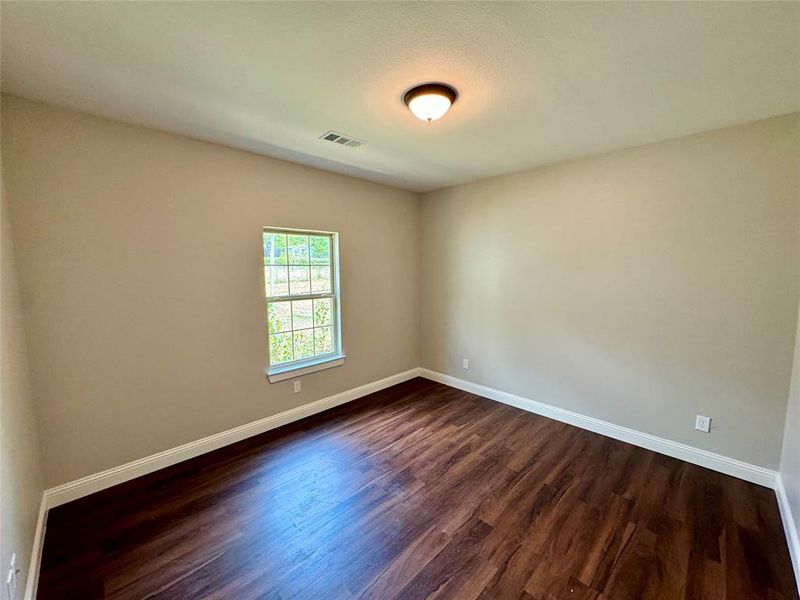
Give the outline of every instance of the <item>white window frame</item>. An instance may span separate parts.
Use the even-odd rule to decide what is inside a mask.
[[[266,296],[266,269],[262,270],[264,299],[264,308],[266,312],[266,327],[267,367],[266,372],[270,384],[314,372],[342,365],[345,358],[342,345],[342,329],[339,260],[339,234],[335,232],[281,227],[264,226],[262,233],[262,265],[263,261],[263,233],[276,233],[327,236],[331,238],[331,292],[278,296]],[[287,362],[272,366],[270,357],[269,324],[268,302],[330,298],[333,304],[333,352]]]

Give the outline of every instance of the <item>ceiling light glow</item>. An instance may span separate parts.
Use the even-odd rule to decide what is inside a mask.
[[[458,96],[455,89],[448,85],[440,83],[428,83],[413,87],[405,93],[403,99],[408,108],[418,119],[429,122],[439,119],[446,114]]]

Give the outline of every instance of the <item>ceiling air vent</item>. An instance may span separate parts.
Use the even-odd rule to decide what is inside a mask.
[[[320,139],[344,146],[354,148],[358,147],[366,143],[367,141],[356,138],[352,136],[333,131],[329,131],[320,136]]]

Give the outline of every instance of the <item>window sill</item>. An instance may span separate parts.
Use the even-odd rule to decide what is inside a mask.
[[[294,378],[314,372],[339,366],[344,363],[345,354],[339,354],[330,356],[293,365],[283,368],[279,367],[268,369],[266,373],[270,383],[274,383],[288,379]]]

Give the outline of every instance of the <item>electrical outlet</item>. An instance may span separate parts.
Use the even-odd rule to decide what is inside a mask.
[[[302,391],[302,385],[300,380],[298,380],[293,382],[293,393],[298,393]]]
[[[469,370],[469,360],[465,358],[464,360],[463,358],[463,369],[468,370]]]
[[[697,414],[695,428],[696,430],[708,433],[710,432],[710,428],[711,418],[706,416],[698,415]]]
[[[17,578],[18,570],[16,567],[16,553],[13,553],[10,561],[9,568],[6,580],[6,594],[8,600],[16,600],[17,596],[17,585],[18,583]]]

